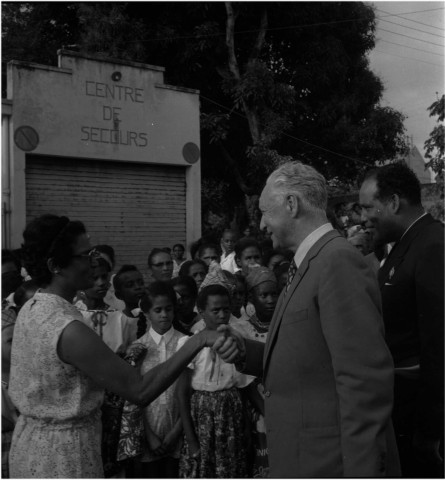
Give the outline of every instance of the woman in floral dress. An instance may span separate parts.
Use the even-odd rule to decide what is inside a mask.
[[[52,215],[44,215],[31,222],[25,230],[23,247],[26,268],[34,280],[46,286],[24,305],[17,318],[12,348],[9,394],[20,413],[13,436],[10,454],[10,474],[16,478],[94,478],[103,477],[100,443],[101,434],[100,411],[105,388],[141,406],[145,406],[171,385],[191,359],[205,346],[211,346],[220,335],[207,331],[193,337],[174,355],[164,363],[142,375],[111,351],[94,331],[82,323],[82,315],[71,303],[77,291],[92,286],[92,267],[96,259],[83,223]]]

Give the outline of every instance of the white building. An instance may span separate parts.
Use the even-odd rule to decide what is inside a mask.
[[[109,244],[116,250],[118,265],[133,263],[145,272],[148,252],[154,247],[171,247],[176,242],[187,244],[201,236],[199,102],[199,91],[165,85],[163,68],[139,63],[82,54],[60,49],[58,68],[17,61],[8,63],[7,99],[2,101],[2,185],[3,189],[2,230],[3,248],[18,248],[22,242],[22,234],[27,222],[44,213],[53,213],[84,222],[94,244]]]

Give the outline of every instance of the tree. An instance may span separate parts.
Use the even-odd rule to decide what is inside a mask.
[[[379,105],[383,90],[382,81],[370,70],[366,55],[374,46],[375,17],[373,9],[361,2],[164,2],[88,3],[66,4],[76,11],[79,32],[76,41],[81,51],[107,54],[166,67],[166,81],[172,84],[199,89],[201,93],[201,134],[203,193],[215,197],[203,202],[204,208],[213,205],[205,214],[216,213],[222,218],[227,210],[237,214],[236,221],[241,223],[243,215],[239,205],[245,203],[244,216],[255,217],[254,205],[265,179],[278,163],[289,158],[300,159],[313,165],[335,185],[349,185],[364,168],[402,153],[406,147],[403,137],[403,115],[393,109]],[[21,4],[32,12],[39,13],[33,4]],[[222,208],[218,211],[218,197],[224,197]],[[51,12],[58,19],[61,12]],[[221,186],[217,190],[211,186],[216,183]]]
[[[444,141],[445,143],[445,128],[443,124],[445,117],[445,95],[439,98],[428,107],[430,117],[437,116],[437,122],[440,122],[431,132],[428,139],[425,141],[424,146],[426,152],[425,157],[429,160],[425,168],[431,167],[434,172],[437,173],[442,180],[444,176],[445,148]]]

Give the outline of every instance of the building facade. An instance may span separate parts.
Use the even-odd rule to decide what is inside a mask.
[[[109,244],[116,250],[118,266],[130,262],[145,271],[148,252],[155,247],[171,247],[175,243],[189,244],[201,236],[201,215],[199,109],[199,91],[165,85],[163,68],[139,63],[86,55],[61,49],[58,53],[58,68],[17,61],[8,63],[7,99],[2,101],[2,234],[3,248],[18,248],[22,241],[22,234],[27,222],[44,213],[53,213],[84,222],[94,244]]]

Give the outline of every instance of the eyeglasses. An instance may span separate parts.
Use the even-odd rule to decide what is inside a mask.
[[[93,248],[93,249],[86,253],[78,254],[70,256],[73,258],[88,258],[91,266],[97,266],[97,263],[98,259],[102,257],[101,252],[96,249]]]

